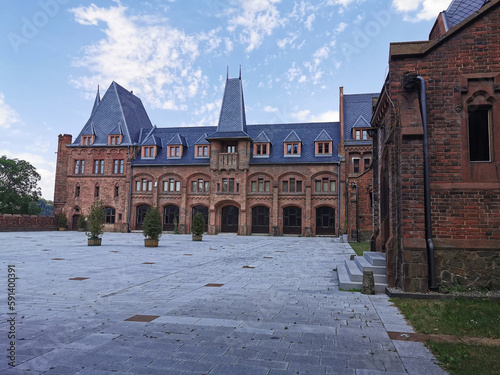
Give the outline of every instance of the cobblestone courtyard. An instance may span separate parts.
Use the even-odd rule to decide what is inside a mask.
[[[144,248],[142,234],[105,233],[102,247],[88,247],[85,234],[76,232],[21,232],[17,233],[0,233],[0,254],[3,282],[0,304],[3,318],[0,323],[0,374],[200,374],[338,374],[359,375],[446,374],[435,363],[435,359],[421,343],[391,340],[386,332],[413,332],[385,295],[368,296],[353,292],[339,291],[335,268],[353,253],[349,245],[334,242],[332,238],[209,236],[204,236],[203,242],[193,242],[188,235],[163,235],[158,248]],[[15,271],[15,314],[8,315],[8,265]],[[16,367],[10,367],[8,353],[14,354]],[[15,340],[7,338],[14,327]],[[12,340],[16,349],[9,351]]]

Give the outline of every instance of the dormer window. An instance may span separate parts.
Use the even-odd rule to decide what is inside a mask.
[[[356,128],[354,129],[353,130],[353,139],[358,140],[368,140],[369,138],[368,133],[368,129],[366,128]]]
[[[173,146],[168,146],[167,153],[167,157],[170,158],[181,158],[182,156],[182,146],[178,145],[171,145]]]
[[[81,137],[81,145],[88,146],[92,145],[93,144],[95,140],[95,136],[93,135],[85,135]]]
[[[195,148],[195,157],[198,158],[208,158],[209,156],[209,146],[207,145],[196,145]]]
[[[120,135],[109,135],[108,138],[108,144],[111,145],[118,145],[120,144],[122,140],[122,136]]]
[[[156,146],[143,146],[142,149],[142,155],[141,153],[142,158],[155,158],[156,156]]]
[[[270,148],[270,144],[268,143],[255,143],[254,146],[254,156],[260,156],[262,157],[269,156]]]
[[[331,156],[332,154],[332,141],[327,141],[323,142],[315,142],[315,153],[316,155],[320,155]]]
[[[288,142],[284,143],[284,150],[285,156],[300,156],[301,154],[301,143],[299,142]]]

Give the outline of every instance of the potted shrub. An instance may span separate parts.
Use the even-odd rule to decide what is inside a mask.
[[[88,246],[100,246],[102,239],[100,237],[103,233],[105,218],[104,206],[102,200],[94,202],[90,208],[90,212],[87,219],[87,225],[86,234],[88,237]]]
[[[162,227],[162,219],[160,211],[157,207],[153,206],[148,208],[142,224],[143,232],[145,239],[145,247],[158,247],[159,239],[161,237],[163,228]]]
[[[66,228],[68,220],[66,214],[63,212],[61,212],[58,216],[58,227],[60,231],[64,231]]]
[[[77,222],[78,231],[82,231],[82,232],[86,230],[87,223],[86,220],[86,216],[82,214],[80,215],[79,216]]]
[[[198,213],[194,216],[192,224],[192,240],[195,241],[202,241],[202,236],[205,230],[205,221],[204,217],[202,213]]]

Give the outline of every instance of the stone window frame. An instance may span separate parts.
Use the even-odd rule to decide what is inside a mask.
[[[315,156],[332,156],[333,145],[333,141],[316,141],[315,144]],[[325,150],[328,146],[328,152],[325,152]]]
[[[162,179],[163,185],[162,193],[169,194],[180,194],[181,192],[181,183],[180,179],[176,176],[166,176],[163,180]]]
[[[113,159],[113,174],[123,174],[124,172],[124,159]]]
[[[167,148],[167,159],[178,159],[182,158],[183,152],[183,146],[181,145],[169,145]],[[173,157],[172,155],[173,153]]]
[[[141,153],[141,158],[150,159],[155,158],[157,154],[157,147],[155,146],[142,146]]]
[[[280,178],[280,183],[281,193],[284,194],[302,194],[305,192],[304,185],[304,178],[293,175],[289,175],[284,178]],[[292,186],[294,187],[292,192]],[[292,185],[292,181],[293,179],[293,183]],[[299,192],[299,188],[300,186],[300,190]]]
[[[253,144],[253,156],[256,157],[261,158],[265,158],[270,156],[270,153],[271,143],[267,142],[258,142]],[[264,150],[264,146],[265,148],[265,153]]]
[[[302,147],[302,143],[300,142],[284,142],[284,156],[287,157],[300,157],[301,155]],[[289,145],[290,147],[291,152],[289,152]]]
[[[152,191],[153,183],[152,179],[148,179],[147,177],[136,177],[135,182],[135,192],[140,192],[151,193]]]
[[[115,224],[116,212],[115,208],[107,206],[105,208],[104,206],[105,219],[105,223],[108,224]]]
[[[121,144],[122,140],[122,135],[110,135],[112,134],[108,135],[108,145],[110,145],[112,146]]]
[[[462,174],[464,182],[481,181],[486,181],[491,180],[491,176],[496,175],[496,165],[500,160],[500,71],[489,73],[483,73],[465,74],[460,76],[460,85],[454,88],[454,100],[455,112],[460,115],[462,141],[464,145],[462,153]],[[482,106],[491,108],[491,121],[489,129],[490,133],[490,161],[471,161],[469,147],[469,113],[470,107]]]
[[[83,175],[85,171],[85,159],[75,159],[75,161],[74,166],[75,164],[74,173],[76,175]]]
[[[93,135],[82,135],[81,138],[81,145],[84,146],[92,146],[95,141],[95,136]]]
[[[338,178],[334,176],[325,174],[321,174],[314,177],[313,182],[313,193],[316,195],[331,195],[332,193],[336,194],[338,188],[337,186]],[[324,186],[325,182],[327,183],[327,188],[325,192]],[[332,186],[335,188],[332,190]],[[318,184],[319,186],[319,192],[318,189]]]
[[[94,159],[93,168],[93,174],[96,175],[100,175],[104,174],[104,159]]]
[[[195,145],[195,158],[209,158],[210,156],[210,147],[209,145],[201,144],[197,144],[199,145]],[[200,148],[201,150],[201,156],[200,153]]]

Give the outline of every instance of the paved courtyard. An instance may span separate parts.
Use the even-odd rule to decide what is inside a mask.
[[[276,375],[281,374],[401,375],[406,374],[446,374],[435,363],[435,359],[421,343],[391,340],[386,332],[413,332],[385,295],[368,296],[353,292],[339,291],[336,267],[354,253],[348,244],[335,243],[333,238],[314,238],[217,235],[204,237],[202,242],[193,242],[189,235],[163,235],[159,248],[144,248],[142,234],[105,233],[102,247],[88,247],[83,232],[23,232],[19,233],[0,233],[1,292],[0,301],[2,316],[0,323],[0,374],[198,374]],[[8,316],[8,265],[15,271],[15,307]],[[10,350],[9,333],[15,329],[15,350]],[[16,367],[10,368],[8,354],[14,354]]]

